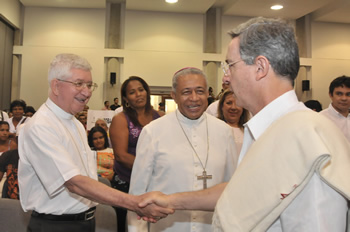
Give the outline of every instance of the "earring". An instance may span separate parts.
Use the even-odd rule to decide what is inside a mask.
[[[129,107],[129,103],[127,101],[125,104],[126,107]]]

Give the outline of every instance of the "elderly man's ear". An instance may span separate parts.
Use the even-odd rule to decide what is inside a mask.
[[[268,73],[270,68],[270,64],[268,60],[265,56],[259,56],[255,58],[256,72],[256,80],[259,80],[265,77]]]

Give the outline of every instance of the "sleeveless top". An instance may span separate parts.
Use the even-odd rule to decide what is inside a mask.
[[[143,127],[134,125],[131,121],[127,114],[123,112],[127,120],[128,128],[129,132],[128,141],[128,153],[133,155],[136,156],[136,147],[138,139]],[[119,162],[115,160],[114,165],[114,172],[118,175],[120,179],[127,182],[128,184],[130,181],[131,173],[131,169],[128,168],[124,166]],[[152,116],[152,120],[154,120],[160,117],[160,115],[156,112],[158,111],[153,110]]]
[[[9,139],[8,144],[7,150],[6,148],[4,151],[0,151],[0,156],[5,152],[10,150],[10,145],[12,141],[13,140]]]

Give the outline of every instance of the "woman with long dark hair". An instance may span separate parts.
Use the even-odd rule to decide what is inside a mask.
[[[148,85],[142,78],[135,76],[130,76],[122,85],[121,92],[123,111],[113,117],[109,130],[110,137],[115,157],[114,168],[115,175],[111,182],[113,187],[119,190],[127,193],[129,190],[129,186],[132,167],[135,159],[137,141],[143,127],[155,119],[159,118],[160,116],[157,111],[154,110],[150,102],[150,90]],[[118,227],[118,231],[125,231],[126,210],[117,207]]]

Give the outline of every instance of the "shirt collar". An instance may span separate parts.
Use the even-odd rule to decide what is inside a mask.
[[[296,95],[294,89],[285,93],[274,100],[266,106],[247,122],[245,125],[252,135],[254,140],[257,140],[270,125],[277,119],[287,113],[291,111],[291,108],[294,108],[299,102]]]
[[[66,112],[57,105],[49,98],[48,98],[46,102],[47,107],[57,116],[61,118],[71,120],[74,116],[71,114]]]
[[[194,120],[188,118],[182,114],[179,110],[178,108],[175,113],[178,119],[181,124],[190,125],[195,125],[201,123],[205,118],[205,111],[198,119],[194,119]]]
[[[345,117],[340,113],[333,107],[332,103],[331,102],[329,106],[330,110],[334,113],[332,114],[336,114],[338,117],[342,117],[347,118]],[[350,114],[348,114],[347,117],[350,117]]]

